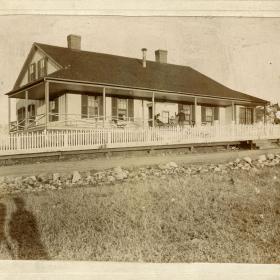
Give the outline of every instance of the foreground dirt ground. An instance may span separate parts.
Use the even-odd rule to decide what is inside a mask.
[[[73,260],[159,262],[234,262],[257,263],[280,263],[280,166],[272,167],[265,167],[260,169],[234,170],[224,173],[175,174],[167,176],[148,176],[139,180],[116,182],[112,184],[82,187],[73,187],[54,191],[50,190],[25,194],[9,195],[2,196],[0,202],[0,259],[36,259]]]

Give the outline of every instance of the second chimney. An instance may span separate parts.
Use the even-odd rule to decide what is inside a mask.
[[[163,63],[167,63],[167,50],[156,50],[155,53],[155,58],[156,62]]]
[[[146,68],[146,55],[147,49],[145,48],[140,49],[142,50],[142,64],[143,68]]]
[[[82,36],[76,35],[71,34],[67,36],[68,48],[75,50],[81,50],[81,37]]]

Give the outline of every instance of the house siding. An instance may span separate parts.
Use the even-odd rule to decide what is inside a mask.
[[[227,106],[229,107],[225,107],[225,124],[231,124],[232,122],[232,106]]]
[[[199,105],[197,105],[196,112],[196,124],[199,125],[201,124],[201,106]]]
[[[77,119],[81,119],[81,107],[82,109],[81,102],[81,95],[77,94],[75,94],[67,93],[67,114],[68,114],[70,118],[71,116],[77,118]]]
[[[106,97],[106,100],[105,113],[106,118],[111,118],[112,116],[112,101],[111,97]]]
[[[22,79],[20,83],[20,87],[26,85],[28,82],[28,68],[30,64],[35,63],[37,64],[38,61],[44,57],[45,57],[43,53],[41,51],[37,50],[36,50],[32,58],[24,71],[25,71]],[[47,75],[48,75],[58,70],[59,69],[55,63],[52,60],[48,59],[47,62]],[[36,74],[37,76],[37,72],[36,70]]]
[[[219,124],[224,125],[227,123],[226,120],[226,108],[224,107],[219,107]]]

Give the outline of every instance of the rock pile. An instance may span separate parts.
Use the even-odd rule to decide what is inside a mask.
[[[34,192],[46,190],[56,190],[76,186],[93,186],[111,184],[124,181],[131,181],[144,180],[148,177],[157,177],[164,179],[168,176],[182,175],[189,176],[193,176],[209,172],[220,173],[222,174],[230,172],[232,170],[249,170],[256,171],[265,167],[266,166],[273,166],[280,165],[280,154],[263,154],[254,160],[249,157],[245,157],[242,159],[237,158],[236,160],[224,164],[196,165],[183,165],[179,166],[174,162],[170,162],[166,164],[160,164],[157,166],[151,166],[128,170],[118,167],[102,171],[93,170],[85,172],[74,171],[71,173],[64,174],[60,173],[47,173],[39,174],[36,176],[12,176],[0,177],[0,194],[27,192]]]

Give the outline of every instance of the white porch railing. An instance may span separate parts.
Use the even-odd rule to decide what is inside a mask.
[[[52,131],[47,131],[20,133],[0,136],[0,155],[5,155],[31,153],[42,152],[105,148],[130,147],[158,145],[186,144],[205,143],[211,143],[229,141],[238,141],[268,139],[280,139],[280,125],[274,125],[270,124],[262,125],[238,125],[210,126],[180,127],[128,128],[108,128],[84,130]]]

